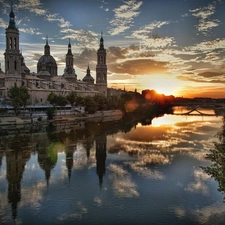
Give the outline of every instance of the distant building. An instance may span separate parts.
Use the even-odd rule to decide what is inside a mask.
[[[48,36],[46,39],[46,43],[44,47],[44,55],[41,56],[37,64],[37,73],[31,73],[25,62],[19,47],[19,31],[15,23],[15,16],[12,7],[9,16],[9,24],[6,30],[6,49],[4,54],[5,58],[5,72],[3,72],[0,65],[0,98],[7,98],[8,94],[8,90],[16,84],[18,86],[23,86],[27,87],[31,98],[31,104],[46,104],[48,95],[52,92],[66,96],[72,91],[76,92],[79,96],[92,96],[97,94],[101,94],[107,97],[107,76],[106,53],[104,46],[104,41],[101,33],[99,50],[97,52],[96,79],[96,84],[94,79],[91,75],[89,65],[88,66],[86,75],[82,81],[77,80],[77,75],[74,68],[74,60],[71,45],[69,40],[67,53],[65,59],[66,63],[66,67],[63,74],[59,77],[58,73],[57,62],[50,53],[50,47],[48,41]]]

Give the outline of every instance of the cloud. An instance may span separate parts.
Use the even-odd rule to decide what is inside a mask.
[[[64,28],[72,26],[70,22],[65,20],[64,18],[55,13],[56,14],[51,14],[40,1],[41,0],[20,0],[18,7],[19,8],[26,9],[30,11],[31,13],[35,13],[35,14],[40,16],[44,16],[47,21],[52,22],[58,22],[58,26],[61,28]]]
[[[39,1],[41,0],[20,0],[19,3],[18,8],[26,9],[33,13],[35,13],[37,15],[46,15],[47,11],[43,6],[43,4]]]
[[[8,24],[1,18],[0,19],[0,27],[5,28],[6,28]]]
[[[114,9],[113,12],[115,13],[114,18],[110,21],[111,29],[109,30],[109,34],[112,35],[116,35],[120,33],[122,33],[130,28],[133,24],[133,19],[139,15],[141,13],[137,10],[139,10],[142,4],[142,1],[132,0],[123,0],[124,4],[119,7]]]
[[[180,75],[182,76],[177,76],[177,79],[184,81],[188,81],[198,83],[212,83],[219,84],[217,83],[224,84],[225,84],[225,78],[224,76],[219,79],[213,80],[215,79],[210,80],[197,78],[193,78],[186,76],[184,76]]]
[[[56,21],[58,22],[59,27],[63,28],[70,27],[72,26],[70,22],[69,21],[65,21],[65,19],[57,14],[50,14],[46,16],[47,21],[53,22]]]
[[[223,75],[223,73],[211,72],[201,72],[203,73],[200,73],[197,75],[207,78],[218,76]]]
[[[84,30],[83,29],[77,30],[72,29],[69,28],[63,29],[59,32],[63,35],[62,39],[68,39],[75,40],[81,43],[81,45],[84,41],[86,47],[88,42],[90,44],[90,48],[92,46],[98,46],[97,41],[98,43],[98,37],[97,39],[98,34],[92,31]]]
[[[120,73],[126,73],[132,75],[148,74],[163,73],[167,72],[166,65],[168,64],[165,62],[159,62],[149,59],[129,59],[131,60],[127,60],[122,63],[118,64],[108,64],[108,68],[109,68],[111,72]]]
[[[95,68],[96,64],[96,50],[94,49],[85,48],[79,53],[81,54],[78,54],[74,55],[74,61],[76,66],[80,68],[86,69],[89,62],[90,69],[91,69]]]
[[[31,34],[40,35],[43,33],[39,32],[39,29],[37,28],[20,28],[20,32],[28,33]]]
[[[170,24],[170,22],[168,21],[153,21],[153,22],[141,27],[139,30],[134,30],[130,36],[126,36],[126,38],[131,38],[140,40],[140,44],[143,45],[145,45],[145,47],[157,49],[166,47],[173,46],[175,42],[173,37],[165,37],[163,38],[158,35],[153,33],[154,30],[157,29],[161,28],[162,26]]]
[[[214,2],[205,7],[201,7],[191,10],[190,11],[194,17],[195,17],[199,19],[199,23],[200,24],[196,25],[197,30],[205,35],[206,35],[209,30],[213,28],[218,26],[220,23],[220,21],[218,19],[210,20],[210,16],[214,15],[216,11],[216,7],[215,6],[216,2]]]

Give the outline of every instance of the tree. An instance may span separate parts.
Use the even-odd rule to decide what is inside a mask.
[[[10,88],[8,92],[8,96],[10,99],[11,100],[11,104],[13,107],[16,115],[19,115],[20,113],[20,108],[23,107],[25,108],[27,104],[30,97],[28,91],[29,90],[25,87],[24,86],[18,87],[16,83],[15,83],[14,87]]]
[[[58,106],[62,107],[66,105],[68,103],[66,97],[62,96],[63,95],[58,95],[52,92],[48,95],[47,99],[50,103],[50,105],[51,103],[56,110],[56,106]]]
[[[69,93],[66,97],[66,98],[71,105],[71,107],[72,109],[75,104],[77,98],[77,94],[73,91]]]
[[[93,98],[89,96],[85,97],[85,112],[89,113],[90,114],[96,113],[97,109],[97,105]]]
[[[218,142],[214,142],[214,149],[211,149],[209,154],[207,154],[207,158],[210,159],[211,163],[211,165],[206,167],[201,167],[206,173],[215,179],[218,183],[218,191],[223,192],[221,193],[225,194],[225,115],[223,118],[223,124],[220,131],[217,135],[219,140]],[[224,196],[224,200],[225,202],[225,198]]]
[[[57,95],[54,93],[52,92],[48,95],[47,100],[48,102],[49,100],[49,103],[53,105],[54,109],[56,107],[57,103]]]
[[[68,102],[66,98],[67,97],[61,96],[63,95],[58,95],[56,98],[56,103],[59,107],[60,105],[60,108],[65,106]]]

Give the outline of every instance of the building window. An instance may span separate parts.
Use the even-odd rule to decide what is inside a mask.
[[[15,60],[14,65],[14,69],[17,70],[17,62]]]
[[[10,49],[12,49],[12,37],[10,37]]]
[[[16,49],[16,38],[14,38],[14,49]]]

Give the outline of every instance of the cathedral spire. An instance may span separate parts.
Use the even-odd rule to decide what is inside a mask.
[[[50,47],[48,43],[48,34],[46,37],[46,44],[44,48],[44,54],[46,55],[50,55]]]
[[[70,37],[69,39],[68,50],[67,55],[72,55],[71,45],[70,42]]]
[[[105,50],[104,47],[103,33],[101,30],[100,46],[99,50]]]
[[[17,29],[15,25],[15,16],[13,10],[13,5],[11,1],[11,11],[9,15],[9,24],[8,28]]]

